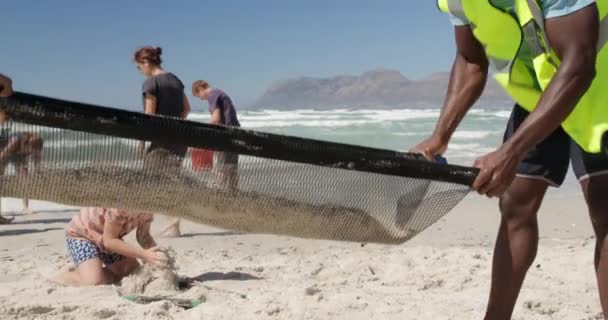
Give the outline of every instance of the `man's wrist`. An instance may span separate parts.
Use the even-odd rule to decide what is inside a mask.
[[[433,137],[443,144],[447,144],[449,141],[451,137],[451,133],[446,130],[442,128],[436,128],[432,135]]]
[[[520,160],[524,158],[528,151],[531,147],[527,146],[527,144],[523,141],[514,136],[502,145],[502,147],[507,153]]]

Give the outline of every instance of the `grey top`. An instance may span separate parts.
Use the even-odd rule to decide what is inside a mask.
[[[171,73],[165,73],[159,75],[153,76],[149,78],[143,83],[142,90],[143,95],[148,94],[153,95],[157,100],[157,107],[156,114],[171,117],[181,117],[184,110],[184,86],[180,79]]]

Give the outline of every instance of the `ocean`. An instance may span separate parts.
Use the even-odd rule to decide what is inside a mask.
[[[365,146],[402,151],[406,151],[431,134],[441,109],[430,109],[355,110],[339,109],[323,111],[309,110],[282,111],[276,110],[244,111],[238,114],[243,128],[254,130]],[[446,155],[451,163],[470,165],[476,156],[493,150],[501,141],[510,110],[480,109],[471,110],[468,116],[453,137]],[[206,121],[210,118],[207,114],[193,113],[188,119],[196,121]]]

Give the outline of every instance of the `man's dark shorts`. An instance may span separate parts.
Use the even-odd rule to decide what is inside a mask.
[[[545,180],[552,186],[558,187],[563,183],[571,160],[574,173],[579,181],[594,176],[608,174],[608,159],[603,153],[597,154],[589,154],[582,150],[566,133],[560,126],[546,139],[538,145],[530,150],[523,161],[518,166],[518,176]],[[514,134],[515,130],[523,123],[529,113],[521,107],[516,105],[513,110],[507,126],[503,141],[505,141]]]

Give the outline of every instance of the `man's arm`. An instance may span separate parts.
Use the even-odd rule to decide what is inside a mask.
[[[553,132],[567,117],[572,111],[580,99],[586,92],[594,79],[597,50],[599,23],[597,8],[595,4],[587,7],[571,15],[546,20],[546,30],[549,42],[562,62],[553,79],[542,95],[537,107],[527,118],[507,143],[513,150],[515,154],[525,155],[529,149],[541,142]]]
[[[474,36],[471,29],[468,25],[455,27],[455,36],[457,51],[455,59],[452,67],[448,89],[446,97],[442,111],[433,133],[430,138],[413,148],[411,151],[421,153],[430,160],[433,160],[434,156],[442,153],[447,149],[447,145],[452,135],[469,109],[476,102],[483,92],[487,78],[488,68],[488,62],[483,47]]]
[[[215,108],[212,113],[211,115],[210,124],[221,124],[221,109],[219,108]]]
[[[549,42],[562,62],[555,76],[542,95],[535,109],[525,120],[511,138],[496,151],[480,158],[475,162],[475,166],[479,168],[480,172],[472,187],[480,193],[490,197],[501,195],[509,186],[515,177],[517,165],[525,156],[529,149],[541,142],[547,137],[565,120],[588,89],[595,75],[599,22],[597,6],[594,4],[574,13],[566,16],[548,19],[545,24]]]

